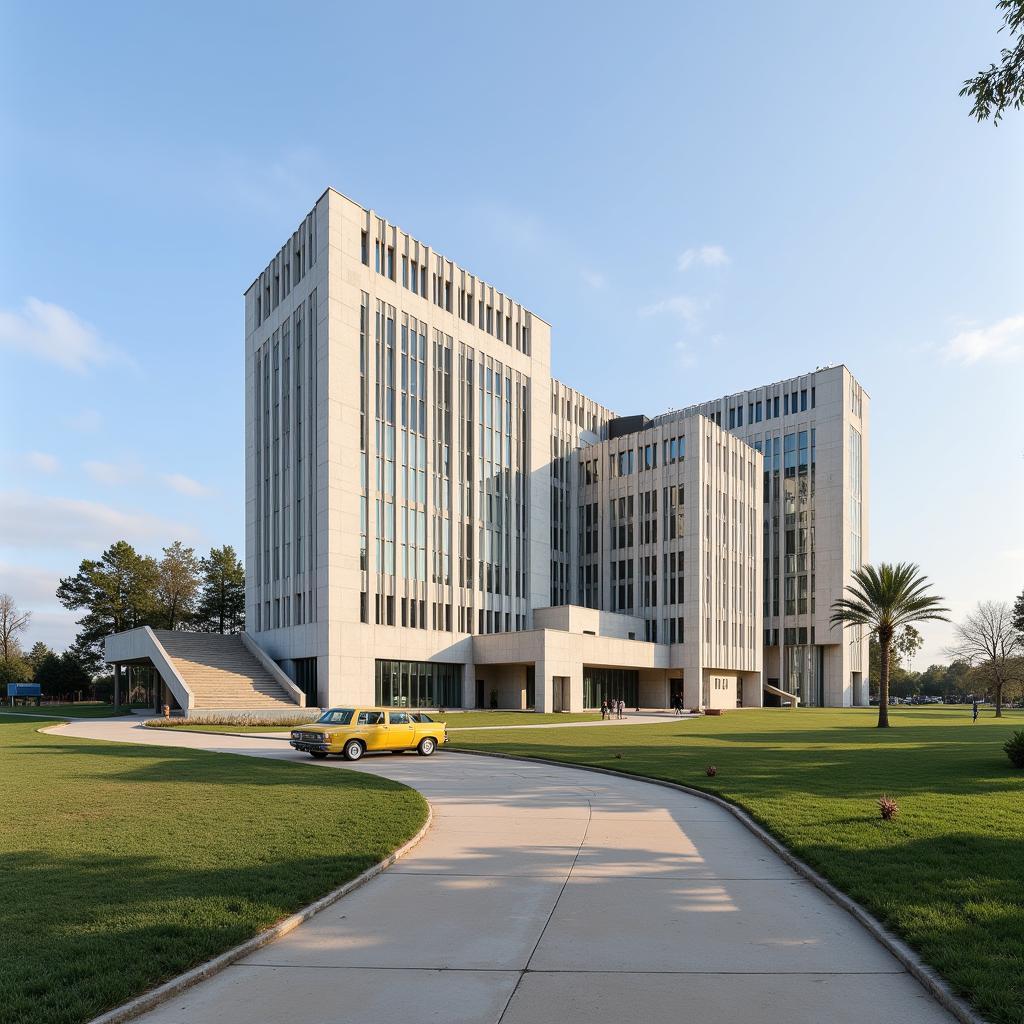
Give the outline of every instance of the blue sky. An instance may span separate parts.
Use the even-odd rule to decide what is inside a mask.
[[[841,6],[808,2],[456,5],[2,4],[0,35],[0,377],[0,586],[36,612],[29,638],[64,645],[75,629],[51,596],[57,578],[122,535],[151,552],[178,536],[201,547],[228,542],[243,550],[242,292],[328,184],[381,213],[520,300],[553,324],[554,373],[619,412],[654,412],[844,361],[872,395],[871,558],[918,560],[959,615],[981,599],[1010,599],[1024,587],[1024,420],[1020,398],[1024,375],[1024,112],[1010,113],[999,127],[972,122],[958,86],[1006,45],[993,4],[928,1]],[[937,657],[949,632],[933,628],[918,667]]]

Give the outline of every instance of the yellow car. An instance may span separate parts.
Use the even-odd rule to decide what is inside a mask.
[[[349,761],[358,761],[366,751],[402,751],[416,749],[423,757],[432,755],[439,744],[447,742],[445,723],[434,720],[425,712],[378,708],[334,708],[326,711],[314,723],[291,730],[290,745],[297,750],[310,753],[313,758],[322,759],[331,754],[343,754]]]

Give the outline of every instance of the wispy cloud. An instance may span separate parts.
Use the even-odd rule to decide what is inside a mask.
[[[668,297],[640,308],[639,315],[643,317],[670,315],[679,319],[692,326],[697,322],[702,304],[696,299],[690,296],[680,294]]]
[[[589,288],[593,290],[603,290],[607,285],[607,280],[606,275],[600,272],[585,268],[580,270],[580,276],[584,284]]]
[[[193,497],[202,497],[212,493],[212,489],[183,474],[167,474],[162,477],[165,484],[173,490],[181,494]]]
[[[82,463],[82,467],[88,476],[98,483],[113,486],[122,485],[140,479],[143,474],[141,467],[133,463],[118,463],[88,460]]]
[[[981,361],[1008,362],[1017,360],[1024,356],[1024,314],[1007,318],[990,325],[961,331],[943,346],[942,352],[945,360],[971,366]]]
[[[56,603],[55,593],[59,580],[59,574],[50,570],[36,567],[0,562],[0,591],[12,594],[21,606],[31,608],[41,605]]]
[[[108,362],[113,356],[113,350],[102,343],[95,329],[81,320],[70,311],[56,304],[28,297],[21,310],[0,310],[0,347],[20,352],[58,365],[73,372],[84,374],[94,367]]]
[[[684,272],[695,266],[717,267],[731,262],[723,246],[715,244],[686,249],[678,258],[677,266],[680,271]]]
[[[195,540],[199,531],[189,525],[170,521],[145,513],[125,512],[101,503],[72,499],[47,497],[21,492],[0,493],[0,536],[5,546],[21,548],[40,548],[50,552],[62,548],[84,553],[104,548],[120,538],[141,546],[165,545],[174,539]]]
[[[25,459],[25,463],[32,469],[38,472],[49,474],[55,473],[59,468],[59,461],[56,456],[51,454],[37,451],[33,451],[26,454]]]

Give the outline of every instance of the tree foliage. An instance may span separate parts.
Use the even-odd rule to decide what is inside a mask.
[[[231,545],[211,549],[207,558],[198,558],[193,549],[176,540],[164,548],[160,560],[139,553],[125,540],[112,544],[97,560],[83,559],[76,574],[60,580],[57,597],[66,608],[84,612],[78,621],[79,632],[70,651],[88,671],[100,668],[105,636],[144,625],[165,629],[195,629],[204,631],[237,632],[244,628],[245,587],[243,567]]]
[[[175,541],[163,549],[163,556],[158,563],[156,590],[156,626],[170,630],[191,627],[195,617],[197,595],[199,590],[199,562],[193,548],[184,546],[181,541]]]
[[[31,617],[31,612],[20,610],[11,594],[5,593],[0,593],[0,661],[6,662],[21,656],[20,635],[26,629]]]
[[[49,698],[74,697],[81,692],[90,688],[91,678],[79,659],[70,650],[58,655],[50,650],[42,659],[34,674],[34,681],[40,684],[43,696]]]
[[[219,548],[211,548],[209,555],[201,560],[201,584],[195,620],[197,628],[207,632],[234,633],[241,631],[245,623],[245,589],[244,568],[231,544]]]
[[[982,71],[965,81],[960,91],[960,97],[970,96],[973,102],[970,114],[980,122],[991,117],[994,124],[998,124],[1006,110],[1010,108],[1019,109],[1024,103],[1024,35],[1020,34],[1024,26],[1024,0],[998,0],[995,7],[1002,12],[1003,24],[998,31],[1008,30],[1008,42],[1012,42],[1014,36],[1019,36],[1012,47],[1000,49],[1000,64],[991,64],[987,70]]]
[[[1018,633],[1024,635],[1024,591],[1016,598],[1013,608],[1012,615],[1013,624]]]
[[[157,609],[156,592],[159,576],[158,564],[152,557],[140,555],[133,546],[123,540],[110,545],[98,560],[84,559],[74,576],[61,579],[56,594],[62,604],[70,610],[83,610],[85,614],[78,621],[79,631],[72,649],[88,668],[98,667],[102,657],[103,640],[107,635],[153,623]]]
[[[846,597],[836,600],[832,606],[831,622],[833,626],[865,626],[878,641],[880,653],[879,685],[879,728],[889,727],[888,712],[889,686],[894,640],[907,628],[919,622],[931,620],[948,621],[946,613],[948,609],[941,604],[942,598],[928,593],[931,584],[914,563],[881,563],[878,567],[865,565],[853,573],[854,583],[845,587]]]
[[[1024,680],[1024,637],[1015,626],[1013,611],[1008,601],[988,601],[979,603],[974,610],[955,626],[955,640],[948,653],[971,666],[970,682],[995,696],[996,717],[1001,717],[1003,700],[1008,686],[1014,688]]]

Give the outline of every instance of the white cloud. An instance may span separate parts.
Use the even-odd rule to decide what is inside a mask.
[[[965,365],[971,365],[983,360],[1002,362],[1014,361],[1024,356],[1024,314],[1003,319],[991,325],[962,331],[950,340],[942,349],[945,359]]]
[[[83,463],[82,467],[88,476],[95,481],[102,484],[113,486],[125,484],[139,479],[142,475],[141,467],[132,463],[115,463],[89,460]]]
[[[0,592],[10,593],[21,607],[30,609],[39,605],[56,603],[55,593],[59,580],[59,574],[53,571],[31,566],[26,566],[0,562]]]
[[[580,276],[584,284],[589,288],[596,290],[603,290],[607,284],[607,279],[604,273],[584,268],[580,270]]]
[[[701,305],[696,299],[685,295],[675,295],[643,307],[639,310],[639,314],[644,317],[664,315],[672,315],[691,325],[696,324]]]
[[[50,474],[55,473],[59,467],[59,460],[52,454],[35,451],[31,451],[25,457],[25,462],[31,468],[39,472]]]
[[[45,497],[19,492],[0,493],[0,537],[4,546],[12,548],[72,549],[80,554],[97,553],[121,538],[144,547],[162,546],[174,539],[193,540],[199,533],[194,527],[162,519],[145,513],[127,512],[99,503],[73,499]]]
[[[677,265],[679,271],[684,272],[696,265],[715,267],[727,264],[731,261],[722,245],[706,245],[699,247],[686,249],[678,258]]]
[[[109,361],[114,353],[101,342],[95,330],[62,306],[28,297],[21,311],[0,310],[0,346],[25,353],[58,365],[73,372],[84,373],[93,367]]]
[[[167,474],[162,477],[165,484],[172,489],[187,496],[200,497],[208,495],[213,492],[210,488],[182,474]]]

